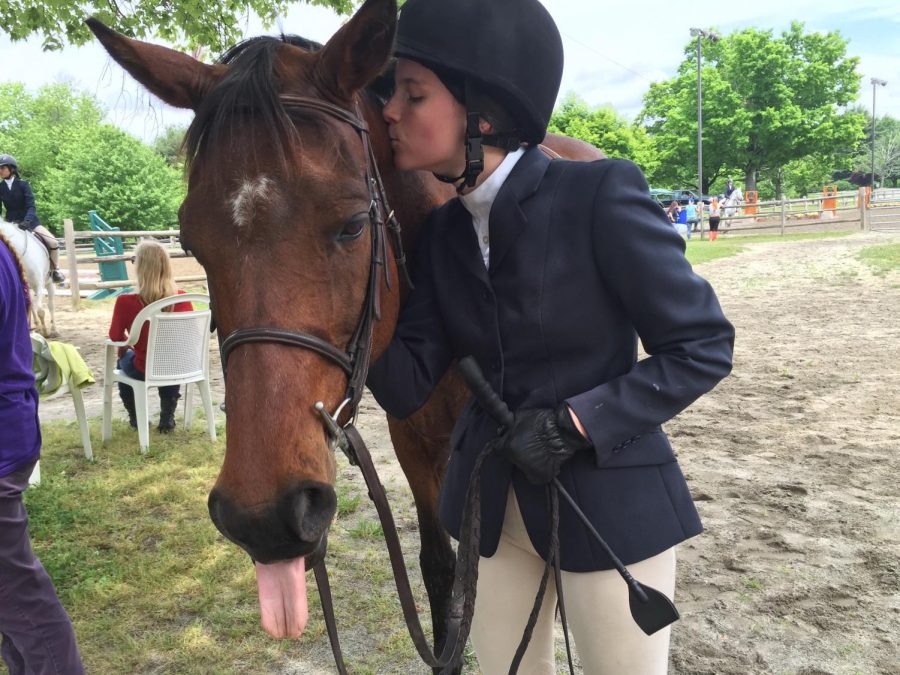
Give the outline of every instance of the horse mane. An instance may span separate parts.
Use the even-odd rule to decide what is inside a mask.
[[[298,116],[314,124],[322,120],[314,113],[287,112],[281,103],[279,96],[280,83],[274,72],[275,55],[280,45],[288,44],[312,53],[321,50],[322,44],[300,36],[283,34],[279,37],[260,36],[247,39],[230,48],[216,62],[229,67],[222,78],[202,100],[188,129],[183,144],[186,160],[186,169],[189,174],[192,165],[203,156],[214,154],[213,161],[222,157],[228,141],[236,138],[235,130],[242,116],[252,113],[279,156],[275,158],[285,169],[290,169],[285,150],[297,137],[295,126]],[[369,88],[378,104],[382,106],[391,86],[389,74],[382,74]],[[232,152],[255,154],[257,146],[255,142],[249,149],[245,146],[231,148]]]
[[[23,264],[18,252],[4,234],[0,231],[0,241],[9,251],[18,271],[20,279],[22,283],[26,299],[26,308],[30,307],[31,303],[31,297],[28,283]]]

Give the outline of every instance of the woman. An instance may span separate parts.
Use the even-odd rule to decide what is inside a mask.
[[[160,299],[185,292],[176,288],[168,253],[156,240],[145,239],[139,243],[135,250],[134,261],[137,284],[137,293],[117,296],[108,337],[115,341],[125,340],[136,316],[144,307]],[[118,367],[128,376],[140,380],[144,380],[146,353],[149,326],[145,324],[139,340],[129,349],[120,349]],[[160,407],[159,432],[170,433],[175,427],[175,413],[180,395],[180,385],[159,387]],[[134,393],[130,385],[119,382],[120,396],[129,416],[129,423],[133,430],[137,428]],[[189,301],[173,305],[174,311],[192,311],[193,307]]]
[[[516,417],[513,426],[502,430],[474,400],[465,405],[451,437],[452,451],[440,498],[442,523],[458,539],[465,492],[475,458],[489,441],[496,448],[483,465],[481,555],[472,638],[483,673],[507,673],[529,615],[546,557],[550,527],[545,485],[556,475],[637,579],[672,596],[675,584],[675,545],[701,531],[700,521],[662,425],[729,373],[734,335],[709,284],[693,273],[683,254],[684,244],[652,197],[640,171],[628,161],[574,162],[548,159],[539,148],[554,106],[562,73],[562,43],[552,18],[536,0],[409,0],[400,11],[395,92],[384,108],[397,168],[427,170],[456,185],[459,196],[435,211],[417,244],[413,290],[401,314],[393,341],[370,369],[368,384],[384,410],[402,419],[418,409],[456,358],[472,354]],[[668,656],[669,629],[645,636],[630,617],[625,585],[568,505],[561,504],[559,525],[563,589],[568,617],[585,673],[665,673]],[[553,614],[557,590],[550,586],[520,673],[554,673]],[[649,357],[636,364],[638,334]]]
[[[666,209],[666,213],[671,223],[677,223],[679,215],[682,209],[680,204],[677,200],[673,199],[669,204]]]
[[[710,235],[710,241],[716,241],[717,239],[721,215],[719,198],[714,196],[711,200],[710,205],[709,219]]]
[[[0,633],[2,637],[0,655],[13,675],[30,673],[78,675],[84,672],[71,621],[57,596],[52,581],[32,550],[28,529],[28,517],[22,497],[40,453],[41,437],[38,415],[38,396],[32,371],[32,351],[28,322],[28,297],[21,267],[5,239],[0,236],[0,430],[0,580]]]
[[[687,238],[690,239],[692,230],[696,230],[699,219],[698,208],[697,203],[692,199],[690,199],[686,207],[686,222]]]
[[[5,221],[17,223],[20,228],[33,232],[48,250],[51,266],[51,277],[55,283],[61,283],[65,281],[65,277],[59,270],[59,243],[51,232],[39,222],[36,212],[34,196],[29,183],[19,178],[17,162],[13,156],[4,154],[0,156],[0,201],[5,209]]]

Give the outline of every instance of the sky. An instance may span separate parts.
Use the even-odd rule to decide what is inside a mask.
[[[900,119],[900,4],[897,0],[758,0],[747,2],[703,0],[635,0],[634,4],[596,0],[543,0],[562,33],[566,60],[560,96],[573,91],[593,106],[610,105],[631,120],[641,109],[643,97],[652,82],[672,78],[683,58],[691,27],[712,28],[723,34],[751,26],[780,33],[793,20],[804,21],[807,31],[838,31],[849,40],[848,54],[860,57],[858,71],[862,76],[859,102],[871,112],[872,98],[871,76],[888,81],[887,87],[877,87],[875,115],[889,114]],[[96,43],[49,53],[41,51],[39,37],[13,44],[4,34],[0,39],[4,64],[0,81],[22,81],[33,91],[45,83],[68,82],[94,95],[108,111],[108,120],[148,142],[170,125],[188,125],[192,113],[170,107],[143,91]],[[298,4],[280,20],[282,30],[323,42],[347,19],[323,8]],[[280,31],[278,25],[267,31],[253,16],[246,22],[245,37]]]

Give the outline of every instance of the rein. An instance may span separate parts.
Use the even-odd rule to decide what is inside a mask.
[[[366,180],[371,198],[369,211],[372,247],[372,253],[364,304],[357,326],[347,347],[343,350],[311,334],[278,327],[258,327],[238,328],[221,340],[220,348],[223,373],[227,373],[227,359],[237,347],[248,344],[272,342],[313,351],[341,368],[348,378],[344,399],[332,416],[321,401],[315,404],[328,434],[332,451],[342,450],[353,465],[359,466],[382,524],[399,598],[409,633],[421,658],[428,666],[449,673],[461,662],[473,617],[480,541],[480,458],[466,497],[467,505],[458,549],[445,644],[441,654],[436,657],[422,629],[404,561],[399,537],[383,486],[379,479],[369,452],[355,425],[359,402],[363,394],[371,353],[374,322],[380,319],[380,282],[378,266],[383,267],[385,285],[390,289],[393,285],[387,260],[386,240],[390,236],[396,264],[412,288],[400,235],[400,226],[389,205],[370,139],[368,126],[359,114],[358,105],[355,113],[322,100],[302,96],[281,95],[280,100],[285,109],[303,109],[321,112],[353,127],[363,143],[366,159]],[[327,572],[324,560],[314,569],[327,629],[338,672],[346,674],[339,642]],[[348,416],[349,421],[342,425],[339,420]]]

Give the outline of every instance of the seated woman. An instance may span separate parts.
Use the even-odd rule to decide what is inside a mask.
[[[109,331],[109,338],[115,341],[125,340],[135,318],[144,307],[158,300],[185,292],[176,288],[168,252],[156,240],[144,240],[136,247],[134,259],[138,293],[121,295],[117,298]],[[145,380],[145,364],[149,325],[144,325],[140,339],[130,348],[121,348],[119,355],[118,368],[128,376],[140,380]],[[180,385],[159,387],[160,409],[159,432],[170,433],[176,424],[174,416],[180,396]],[[119,382],[119,395],[129,415],[129,423],[133,430],[137,428],[134,393],[130,385]],[[170,306],[165,311],[193,311],[193,306],[189,301]]]
[[[0,201],[5,209],[5,221],[18,224],[20,228],[33,232],[48,250],[51,267],[51,275],[54,283],[62,283],[66,279],[58,269],[59,261],[59,244],[54,235],[45,227],[41,223],[37,216],[34,196],[29,183],[19,178],[17,161],[10,155],[5,154],[0,156]]]

